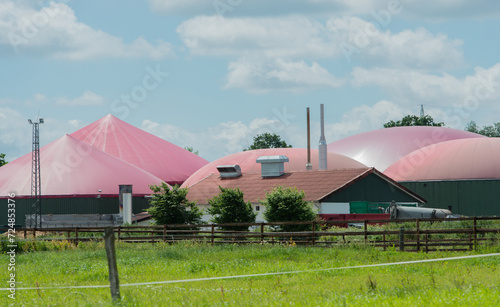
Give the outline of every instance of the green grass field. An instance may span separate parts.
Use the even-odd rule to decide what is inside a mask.
[[[111,301],[109,288],[16,290],[16,300],[7,297],[8,291],[1,291],[0,306],[229,306],[498,306],[500,301],[500,256],[491,257],[382,267],[333,270],[280,275],[136,286],[124,286],[125,284],[277,272],[309,270],[457,256],[484,253],[500,253],[500,246],[490,247],[471,253],[436,252],[432,253],[406,253],[393,250],[384,252],[361,246],[326,248],[314,248],[295,246],[291,244],[283,246],[240,246],[232,245],[214,246],[186,242],[172,245],[162,244],[133,244],[117,243],[117,256],[122,300],[114,305]],[[16,273],[17,287],[52,287],[98,285],[109,285],[107,261],[103,243],[85,243],[76,248],[65,242],[43,247],[46,251],[19,252],[16,256]],[[7,255],[2,255],[0,276],[4,287],[8,284]]]

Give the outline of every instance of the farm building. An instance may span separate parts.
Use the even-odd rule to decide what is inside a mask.
[[[500,139],[484,137],[454,140],[440,143],[421,148],[405,156],[389,167],[383,173],[426,198],[429,207],[444,208],[451,208],[454,213],[471,216],[477,216],[500,215],[500,159]]]
[[[211,173],[200,180],[189,186],[188,198],[192,201],[196,201],[202,209],[208,208],[208,200],[220,192],[219,187],[228,188],[239,188],[244,194],[245,201],[250,202],[257,213],[257,221],[264,221],[263,215],[264,209],[258,201],[265,198],[267,192],[278,186],[294,187],[305,192],[305,199],[314,203],[319,214],[344,213],[352,213],[354,208],[364,207],[364,211],[375,210],[367,213],[379,213],[378,207],[388,205],[393,201],[400,203],[409,203],[420,204],[426,201],[422,198],[373,168],[362,167],[326,170],[296,171],[286,171],[286,161],[293,159],[284,156],[274,156],[260,157],[252,163],[258,162],[263,165],[260,172],[239,172],[240,167],[234,167],[234,172],[228,173],[224,171],[232,166],[226,165],[220,168],[221,173]],[[209,216],[204,216],[205,220],[209,220]]]
[[[333,142],[328,145],[328,151],[341,154],[356,160],[370,167],[374,167],[382,172],[388,167],[406,155],[421,148],[434,144],[451,140],[470,138],[485,138],[482,135],[450,128],[422,126],[411,126],[409,127],[403,127],[385,128],[358,134]]]
[[[109,224],[119,210],[119,185],[124,184],[132,185],[133,201],[133,213],[140,213],[149,206],[146,196],[152,194],[149,185],[158,184],[164,181],[174,184],[180,184],[199,168],[209,162],[190,152],[128,124],[112,116],[108,115],[94,123],[77,131],[70,135],[66,135],[40,149],[41,197],[42,227],[62,226],[66,224],[91,226]],[[25,216],[31,214],[33,202],[31,198],[31,176],[32,156],[30,152],[0,168],[0,204],[6,204],[8,194],[15,193],[17,225],[26,225]],[[7,215],[0,215],[0,225],[6,225]],[[61,220],[61,215],[66,215],[67,222]]]

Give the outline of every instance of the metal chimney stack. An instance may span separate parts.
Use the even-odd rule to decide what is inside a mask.
[[[327,170],[327,146],[324,129],[324,104],[320,104],[321,124],[321,134],[319,142],[319,170]]]
[[[311,157],[311,146],[310,137],[310,110],[308,106],[307,109],[307,157],[306,170],[312,170]]]

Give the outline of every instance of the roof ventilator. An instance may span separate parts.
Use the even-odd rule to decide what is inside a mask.
[[[219,165],[221,166],[217,166],[217,170],[218,170],[220,174],[220,178],[236,178],[241,176],[242,175],[240,166],[238,165]]]
[[[261,163],[261,175],[263,178],[272,177],[279,177],[285,174],[284,167],[284,162],[289,162],[289,158],[284,155],[276,155],[274,156],[260,156],[256,161],[257,163]]]

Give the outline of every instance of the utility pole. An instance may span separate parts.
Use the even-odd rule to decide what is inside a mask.
[[[30,119],[28,119],[29,124],[32,125],[32,161],[31,184],[31,197],[33,202],[31,210],[30,223],[30,227],[35,228],[42,228],[41,211],[41,184],[40,161],[39,136],[39,124],[44,124],[44,118],[39,118],[38,122],[34,122]]]

